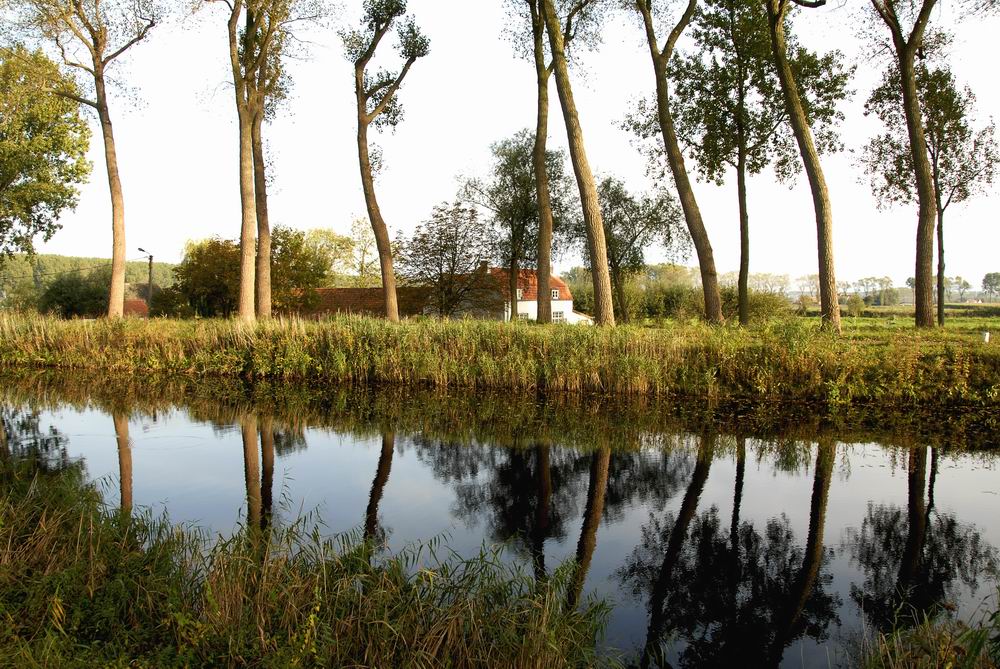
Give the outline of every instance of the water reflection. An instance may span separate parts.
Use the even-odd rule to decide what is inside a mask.
[[[618,405],[575,398],[553,400],[343,388],[320,391],[220,383],[208,389],[173,381],[149,388],[93,385],[91,391],[48,375],[0,383],[0,457],[36,460],[40,469],[81,468],[98,453],[77,445],[87,439],[60,432],[61,411],[73,406],[85,420],[114,428],[121,511],[164,500],[142,489],[153,481],[178,488],[205,462],[204,500],[221,498],[210,483],[239,483],[239,462],[227,455],[240,453],[244,477],[230,508],[243,508],[247,524],[264,529],[275,522],[275,480],[284,481],[292,505],[304,508],[309,489],[330,505],[329,531],[360,530],[368,540],[387,548],[449,530],[459,551],[487,542],[502,542],[542,580],[559,564],[572,562],[566,606],[593,592],[617,601],[609,644],[623,647],[638,666],[778,666],[784,661],[801,667],[804,647],[829,649],[846,629],[891,627],[905,610],[909,622],[953,603],[967,611],[997,576],[1000,523],[979,513],[986,499],[967,492],[966,480],[986,481],[978,472],[993,467],[994,451],[956,449],[984,444],[969,437],[983,433],[970,421],[954,440],[904,426],[894,433],[853,428],[849,417],[781,415],[772,408],[739,408]],[[135,426],[179,425],[182,432],[209,425],[215,442],[226,445],[216,466],[205,448],[190,452],[184,463],[148,474],[146,439]],[[836,655],[823,651],[821,667]]]
[[[870,503],[860,528],[848,530],[848,543],[851,556],[865,574],[864,582],[851,585],[851,597],[863,610],[871,625],[879,629],[891,628],[899,619],[909,622],[918,621],[942,606],[953,607],[958,594],[957,587],[962,584],[969,590],[976,590],[984,577],[996,578],[998,563],[997,551],[985,541],[976,527],[959,521],[953,513],[939,513],[934,506],[934,490],[938,477],[939,449],[930,449],[930,476],[928,481],[928,448],[914,448],[907,453],[907,507]]]

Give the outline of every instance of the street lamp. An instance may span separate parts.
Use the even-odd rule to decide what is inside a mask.
[[[148,277],[147,300],[147,318],[151,317],[151,304],[153,292],[153,255],[139,246],[138,251],[148,256]]]

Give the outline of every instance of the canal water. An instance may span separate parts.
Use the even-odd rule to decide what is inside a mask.
[[[658,648],[673,667],[758,666],[823,667],[848,665],[863,634],[941,612],[968,621],[996,609],[1000,538],[998,447],[989,417],[895,414],[871,410],[821,416],[807,406],[722,407],[703,402],[623,404],[597,398],[552,398],[419,390],[307,389],[219,382],[115,380],[44,374],[0,379],[0,408],[9,450],[39,453],[50,466],[78,462],[111,506],[132,505],[225,535],[244,523],[288,523],[307,515],[321,520],[324,533],[363,532],[393,550],[435,538],[462,556],[498,544],[539,578],[575,559],[583,595],[604,599],[613,607],[604,647],[631,662]]]

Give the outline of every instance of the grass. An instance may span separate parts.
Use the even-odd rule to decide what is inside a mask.
[[[26,461],[0,464],[0,666],[163,667],[581,667],[599,663],[594,651],[607,614],[605,605],[589,601],[578,609],[565,606],[568,569],[538,583],[489,551],[472,560],[436,559],[434,543],[385,557],[355,535],[328,540],[303,530],[305,521],[285,528],[244,529],[231,538],[213,540],[195,529],[175,527],[162,518],[124,515],[104,507],[96,490],[84,484],[79,466],[48,472]]]
[[[1000,401],[1000,347],[964,330],[857,330],[838,338],[799,320],[784,320],[749,329],[730,327],[715,328],[699,323],[669,323],[660,328],[622,327],[610,329],[561,326],[530,326],[478,321],[416,320],[394,325],[381,320],[351,317],[315,322],[282,319],[247,327],[231,321],[74,321],[5,315],[0,316],[0,367],[98,370],[108,373],[204,375],[330,384],[376,384],[556,392],[567,391],[621,396],[698,397],[760,401],[789,400],[842,406],[857,403],[982,406]]]
[[[971,625],[942,616],[935,617],[925,616],[917,625],[901,627],[887,633],[880,633],[872,640],[865,642],[861,664],[866,669],[992,669],[1000,665],[1000,610]]]

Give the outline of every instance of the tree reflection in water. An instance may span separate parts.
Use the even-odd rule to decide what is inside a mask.
[[[372,483],[365,515],[364,536],[367,541],[374,542],[381,545],[385,543],[385,530],[379,526],[378,509],[390,474],[395,444],[395,436],[393,432],[387,431],[382,434],[382,443],[375,477]]]
[[[875,629],[886,630],[898,624],[912,624],[944,607],[951,607],[957,598],[956,586],[961,583],[974,592],[983,577],[997,578],[998,554],[995,548],[985,542],[976,527],[959,521],[954,514],[938,512],[934,505],[934,487],[937,480],[939,455],[936,448],[930,449],[930,477],[928,482],[928,447],[909,449],[907,460],[907,509],[892,505],[869,503],[861,528],[848,530],[846,543],[853,563],[864,572],[864,583],[851,585],[851,596]]]
[[[799,545],[785,515],[769,520],[762,536],[753,525],[740,519],[745,462],[745,442],[737,444],[733,515],[726,529],[715,505],[698,515],[697,510],[714,456],[714,437],[706,434],[699,444],[697,463],[678,511],[661,519],[652,514],[642,531],[642,542],[616,573],[623,585],[648,602],[650,617],[646,641],[639,659],[640,666],[668,666],[667,655],[676,653],[680,666],[776,666],[788,645],[801,636],[824,639],[830,624],[835,621],[839,598],[825,591],[833,578],[823,571],[833,554],[822,547],[825,514],[835,452],[832,442],[821,444],[817,450],[808,535],[804,549]]]
[[[57,472],[75,465],[82,467],[82,463],[75,463],[70,460],[67,449],[68,441],[67,437],[53,426],[43,429],[40,423],[41,413],[33,409],[0,405],[0,458],[7,459],[31,460],[40,472]]]

